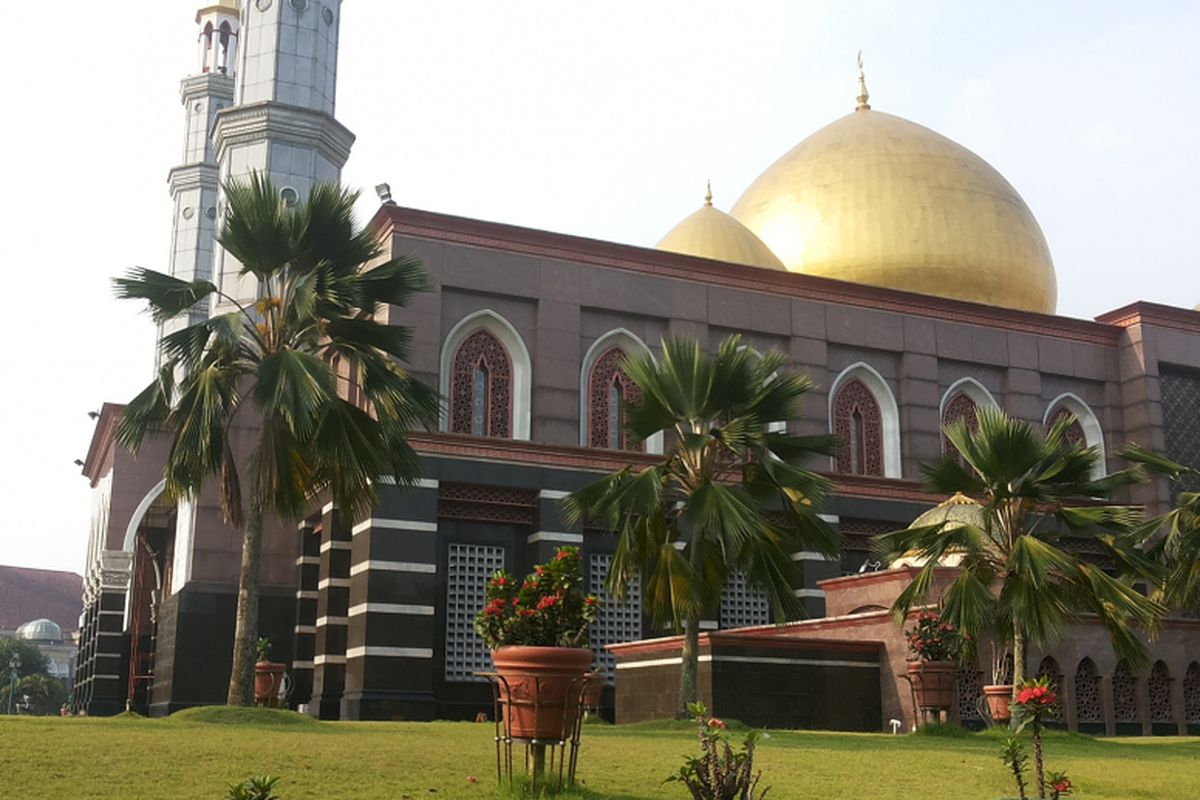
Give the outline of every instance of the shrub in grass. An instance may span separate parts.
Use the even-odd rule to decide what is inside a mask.
[[[1013,715],[1018,724],[1018,732],[1027,728],[1031,731],[1035,772],[1035,786],[1039,800],[1053,800],[1070,795],[1072,788],[1071,782],[1063,772],[1051,773],[1048,778],[1045,773],[1042,734],[1046,722],[1057,715],[1059,700],[1057,694],[1049,684],[1048,678],[1041,677],[1033,680],[1026,680],[1018,686],[1015,700],[1012,704]],[[1009,738],[1005,744],[1003,758],[1013,771],[1022,800],[1027,796],[1022,774],[1026,758],[1018,743]]]
[[[279,777],[263,776],[252,776],[241,783],[231,784],[228,791],[227,800],[280,800],[273,792],[275,787],[279,782]]]
[[[728,726],[720,719],[708,716],[707,708],[701,703],[692,703],[687,707],[694,717],[699,729],[700,757],[688,757],[677,772],[667,777],[664,782],[682,782],[695,800],[763,800],[770,787],[758,788],[762,773],[753,771],[754,748],[759,735],[754,729],[747,733],[740,750],[735,751],[725,734]]]

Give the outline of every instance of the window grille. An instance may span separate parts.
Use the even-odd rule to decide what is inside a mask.
[[[642,606],[640,577],[636,576],[630,581],[624,601],[618,602],[613,600],[605,589],[613,557],[607,554],[591,554],[589,564],[589,590],[602,601],[601,609],[589,632],[589,639],[596,656],[597,669],[604,673],[608,682],[613,682],[615,677],[615,657],[604,647],[609,644],[642,639]]]
[[[447,571],[445,678],[449,681],[478,681],[475,672],[491,670],[492,664],[488,650],[474,630],[474,619],[486,602],[486,582],[495,571],[503,569],[505,565],[505,548],[497,546],[450,544]]]
[[[720,606],[720,628],[725,629],[769,624],[770,620],[769,606],[765,592],[751,586],[744,573],[738,572],[731,572],[722,591]]]

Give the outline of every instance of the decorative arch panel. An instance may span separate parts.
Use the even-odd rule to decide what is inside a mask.
[[[839,441],[839,447],[836,459],[836,468],[839,473],[881,476],[885,475],[882,414],[878,400],[863,382],[855,378],[846,382],[838,391],[833,403],[833,430]]]
[[[619,366],[627,355],[621,347],[611,347],[594,361],[588,380],[588,444],[592,447],[628,450],[642,450],[641,443],[634,444],[624,429],[621,403],[639,403],[642,396],[640,388]]]
[[[1185,720],[1190,725],[1200,725],[1200,662],[1193,661],[1189,665],[1185,675],[1183,687]]]
[[[1064,407],[1060,407],[1051,415],[1050,422],[1052,426],[1061,420],[1067,418],[1071,418],[1071,423],[1067,428],[1064,437],[1068,444],[1074,447],[1085,448],[1088,446],[1087,438],[1082,425],[1078,419],[1071,411]]]
[[[450,432],[502,438],[510,438],[512,434],[512,402],[513,382],[511,357],[499,339],[487,329],[481,328],[464,338],[454,354],[451,369],[450,408]]]
[[[957,449],[943,431],[946,427],[960,420],[964,421],[968,429],[973,432],[977,431],[979,426],[978,415],[978,406],[975,400],[963,392],[958,392],[945,405],[942,416],[943,436],[943,450],[947,455],[957,458],[959,454]]]

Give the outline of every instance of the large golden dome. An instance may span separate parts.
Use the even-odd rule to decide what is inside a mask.
[[[811,135],[770,166],[744,193],[730,213],[763,240],[791,271],[1023,310],[1054,313],[1057,291],[1052,259],[1040,227],[1019,194],[994,168],[970,151],[930,129],[890,114],[869,110],[863,92],[859,109]]]
[[[755,234],[731,216],[713,207],[710,189],[706,195],[704,205],[672,228],[656,245],[657,249],[708,258],[726,262],[779,270],[784,270],[785,266]]]

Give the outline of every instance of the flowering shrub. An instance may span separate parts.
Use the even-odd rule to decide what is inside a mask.
[[[600,603],[594,595],[586,595],[582,589],[581,559],[577,547],[563,547],[558,550],[554,559],[537,567],[520,583],[508,572],[498,571],[489,580],[487,586],[487,603],[476,617],[475,629],[491,650],[508,645],[580,647],[587,646],[587,628],[596,618]]]
[[[734,751],[724,734],[728,725],[718,718],[708,716],[707,709],[702,703],[691,703],[688,707],[698,725],[701,753],[699,757],[688,757],[677,772],[667,777],[664,782],[683,782],[695,800],[762,800],[769,788],[757,789],[762,772],[753,773],[753,755],[758,732],[753,730],[748,733],[740,751]]]
[[[948,661],[958,658],[962,643],[962,638],[954,627],[942,620],[939,614],[931,611],[922,611],[917,616],[915,626],[904,633],[912,656],[921,661]]]
[[[1011,706],[1014,719],[1018,722],[1018,730],[1029,728],[1031,732],[1036,776],[1036,784],[1039,800],[1045,800],[1048,788],[1052,799],[1071,795],[1072,782],[1062,773],[1051,773],[1048,780],[1045,775],[1041,733],[1047,720],[1053,719],[1057,715],[1059,699],[1046,676],[1027,680],[1017,687],[1014,701]],[[1018,784],[1021,791],[1021,798],[1025,797],[1024,789],[1018,776]]]

